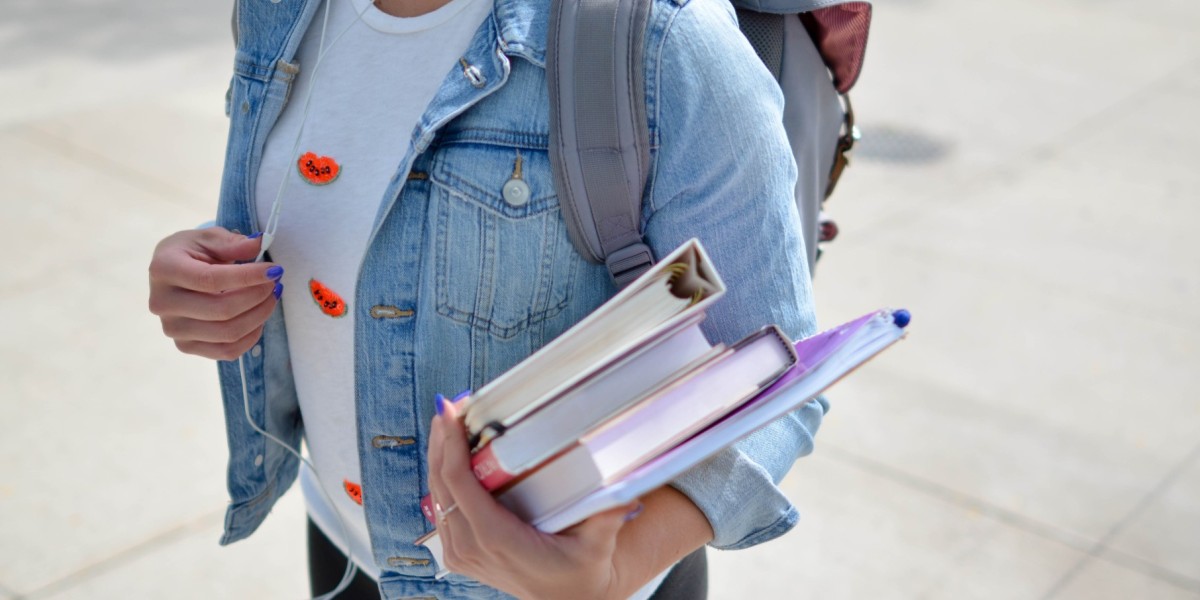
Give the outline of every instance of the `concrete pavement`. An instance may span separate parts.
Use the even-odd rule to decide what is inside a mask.
[[[1200,148],[1200,40],[1194,35],[1200,4],[1167,0],[1145,7],[1073,0],[1020,0],[999,5],[943,0],[904,0],[878,5],[868,64],[854,101],[867,140],[830,207],[843,231],[818,268],[817,289],[821,320],[830,325],[880,305],[905,305],[915,314],[910,340],[838,386],[815,454],[800,461],[783,484],[805,516],[789,535],[745,552],[711,552],[712,598],[1051,599],[1200,598],[1200,312],[1200,252],[1191,232],[1200,216]],[[176,353],[145,309],[145,265],[158,238],[212,217],[225,132],[222,102],[232,57],[226,3],[170,5],[143,0],[44,3],[16,0],[0,32],[0,177],[9,184],[4,195],[0,311],[6,314],[0,346],[0,598],[305,598],[302,501],[290,493],[256,536],[226,549],[217,546],[224,503],[224,436],[212,364]]]

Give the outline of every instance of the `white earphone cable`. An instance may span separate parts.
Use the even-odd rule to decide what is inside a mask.
[[[344,519],[326,490],[314,465],[299,452],[286,443],[257,425],[251,416],[244,354],[239,359],[245,417],[251,428],[295,456],[312,471],[318,482],[318,489],[337,517],[342,540],[346,543],[347,565],[342,578],[335,589],[312,600],[330,600],[347,589],[358,571],[349,542],[349,532]],[[294,160],[303,135],[320,66],[325,56],[349,30],[361,21],[364,14],[373,6],[368,2],[362,10],[357,11],[355,20],[337,35],[326,48],[325,42],[330,14],[330,6],[335,0],[325,0],[325,4],[318,49],[318,57],[314,64],[305,98],[299,127],[289,156]],[[289,177],[286,168],[263,231],[260,251],[254,262],[262,262],[277,231],[284,193]]]

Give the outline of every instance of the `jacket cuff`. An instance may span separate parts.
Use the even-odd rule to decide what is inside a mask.
[[[820,424],[827,404],[823,398],[818,398],[734,445],[725,449],[684,473],[669,484],[688,497],[707,518],[715,535],[709,545],[717,549],[744,549],[775,538],[787,532],[798,522],[799,513],[777,485],[797,458],[812,453],[813,436]]]

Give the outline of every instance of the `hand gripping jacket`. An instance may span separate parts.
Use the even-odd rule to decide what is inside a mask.
[[[547,73],[551,112],[550,158],[566,224],[575,248],[589,261],[606,264],[617,286],[622,287],[648,269],[655,259],[642,237],[640,211],[651,158],[644,93],[643,38],[651,0],[582,0],[553,2],[547,46]],[[822,194],[803,193],[803,181],[796,186],[796,197],[811,268],[815,262],[817,242],[831,240],[837,229],[831,222],[820,223],[820,209],[848,162],[848,154],[858,136],[847,93],[855,83],[862,67],[871,16],[870,2],[843,0],[733,0],[742,30],[788,99],[790,80],[785,48],[795,35],[809,35],[830,74],[844,108],[842,130],[826,170],[828,177]],[[804,146],[811,130],[785,116],[785,126],[794,151]]]

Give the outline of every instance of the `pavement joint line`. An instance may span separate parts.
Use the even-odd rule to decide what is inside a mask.
[[[933,481],[908,473],[872,459],[859,455],[826,442],[821,451],[832,459],[884,478],[947,503],[973,511],[1042,538],[1062,544],[1077,551],[1087,552],[1095,543],[1087,537],[1053,525],[1044,523]]]
[[[117,161],[108,158],[102,154],[68,139],[53,134],[30,124],[14,129],[17,135],[26,140],[76,163],[116,178],[130,185],[150,193],[156,197],[185,208],[194,209],[194,205],[180,201],[176,198],[189,197],[195,200],[204,200],[191,195],[188,191]]]
[[[23,600],[35,600],[39,598],[46,598],[70,589],[120,566],[131,562],[145,555],[157,547],[177,541],[193,533],[200,531],[212,521],[219,520],[226,510],[222,509],[218,511],[212,511],[191,519],[153,535],[124,549],[118,551],[108,556],[17,597]]]
[[[1106,534],[1102,537],[1088,550],[1087,554],[1061,576],[1042,597],[1042,600],[1051,600],[1082,572],[1087,564],[1098,558],[1102,558],[1106,551],[1109,550],[1108,543],[1118,535],[1135,519],[1139,517],[1181,477],[1185,470],[1200,458],[1200,444],[1198,444],[1164,476],[1157,485],[1146,494],[1138,504],[1112,526]],[[1170,584],[1192,591],[1200,591],[1200,582],[1181,576],[1163,579],[1156,574],[1142,571],[1144,573]],[[1121,566],[1128,566],[1125,562],[1109,561]],[[1188,581],[1187,585],[1181,585],[1180,579]]]
[[[1139,572],[1192,592],[1200,592],[1200,580],[1172,571],[1152,562],[1137,556],[1108,546],[1097,558],[1121,567]]]
[[[14,600],[22,600],[22,597],[16,592],[1,582],[0,583],[0,597],[9,599]]]

